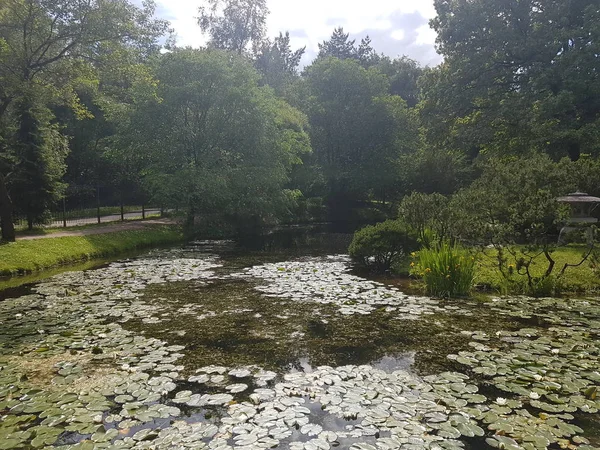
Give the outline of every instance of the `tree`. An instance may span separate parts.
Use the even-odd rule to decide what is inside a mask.
[[[300,96],[305,99],[303,107],[309,116],[315,163],[322,168],[327,184],[327,195],[333,216],[338,220],[344,218],[352,204],[359,200],[367,200],[371,194],[384,201],[396,190],[400,156],[415,151],[418,144],[418,129],[402,98],[388,95],[388,83],[386,77],[374,68],[365,69],[355,60],[330,58],[318,60],[305,71],[306,95]]]
[[[422,245],[429,246],[430,242],[427,242],[431,239],[441,243],[448,238],[448,231],[450,223],[449,199],[439,193],[427,194],[416,192],[411,193],[413,194],[404,197],[401,202],[399,208],[399,218],[415,231]]]
[[[156,39],[166,31],[166,22],[152,20],[154,5],[148,1],[141,10],[125,0],[91,0],[83,2],[76,0],[51,0],[42,2],[35,0],[7,0],[0,5],[0,125],[4,143],[11,142],[11,134],[18,130],[31,128],[19,122],[24,119],[34,125],[36,119],[22,112],[32,108],[19,101],[32,92],[49,103],[70,105],[82,118],[88,114],[79,101],[75,88],[80,83],[96,83],[95,68],[110,54],[114,54],[118,46],[130,48],[147,53],[157,50]],[[0,216],[2,220],[2,237],[7,240],[14,240],[12,188],[11,180],[19,177],[18,171],[24,167],[15,146],[2,145],[0,176]],[[22,132],[19,137],[33,136],[39,133]],[[45,150],[62,149],[62,146],[48,145]],[[60,152],[50,159],[55,160],[61,156]],[[43,147],[38,139],[37,149]]]
[[[344,33],[343,27],[339,27],[334,30],[330,39],[317,45],[319,49],[318,58],[323,59],[333,57],[340,59],[352,59],[358,61],[363,67],[367,68],[377,64],[379,61],[380,57],[371,46],[371,40],[369,36],[364,37],[358,46],[355,45],[356,40],[349,40],[349,33]]]
[[[262,43],[255,57],[254,65],[258,71],[262,74],[263,82],[275,89],[277,93],[282,93],[283,88],[291,82],[294,78],[298,76],[298,68],[305,51],[305,47],[294,51],[291,49],[289,32],[284,34],[280,33],[273,41],[267,40]]]
[[[462,150],[466,153],[525,154],[532,149],[548,153],[557,158],[568,156],[576,160],[581,153],[597,153],[600,149],[600,79],[597,72],[600,50],[600,13],[595,0],[572,0],[564,1],[510,0],[499,2],[495,0],[436,0],[435,5],[438,14],[431,24],[438,34],[438,49],[446,58],[439,69],[429,72],[424,87],[424,116],[431,142]]]
[[[209,46],[220,49],[229,50],[241,54],[245,52],[250,43],[253,49],[258,49],[264,38],[266,29],[266,19],[269,12],[265,0],[206,0],[204,6],[199,7],[199,14],[198,23],[203,32],[208,33],[210,37]]]
[[[556,262],[552,256],[558,237],[558,230],[568,217],[568,210],[555,199],[559,196],[578,189],[578,185],[588,177],[579,178],[575,169],[582,164],[565,158],[557,164],[547,155],[534,153],[524,157],[493,158],[482,162],[481,175],[471,186],[460,191],[451,199],[451,231],[457,239],[481,246],[483,254],[489,257],[501,275],[510,283],[516,283],[516,287],[529,294],[549,295],[570,264],[564,265],[557,275],[555,270]],[[589,258],[594,248],[590,247],[585,251],[580,264]],[[534,270],[536,265],[544,270]]]
[[[401,162],[401,171],[400,178],[402,182],[400,194],[407,194],[411,192],[420,192],[429,194],[438,193],[445,195],[451,195],[461,188],[469,185],[474,179],[473,166],[461,152],[438,147],[427,146],[421,137],[419,141],[420,148],[416,152],[403,155]]]
[[[372,66],[377,65],[381,58],[376,52],[371,45],[371,40],[368,34],[365,38],[361,39],[361,42],[356,50],[356,57],[363,67],[367,68]]]
[[[161,56],[157,63],[158,99],[149,98],[138,106],[121,132],[120,145],[133,155],[144,154],[147,158],[143,165],[146,182],[155,198],[178,197],[185,202],[190,227],[198,217],[219,219],[238,228],[273,221],[286,212],[290,199],[284,189],[292,166],[301,162],[300,155],[310,150],[304,115],[273,95],[269,88],[258,86],[259,75],[247,59],[216,50],[178,49],[171,53]]]
[[[349,34],[344,32],[342,26],[334,29],[333,33],[330,39],[319,44],[318,45],[319,51],[318,58],[323,58],[334,57],[340,59],[355,59],[357,56],[357,50],[355,47],[355,40],[349,40]]]
[[[19,162],[15,175],[10,184],[17,210],[26,217],[29,230],[33,228],[34,223],[39,223],[45,220],[45,215],[54,202],[59,199],[63,192],[65,186],[61,181],[66,169],[64,161],[68,151],[68,139],[60,133],[60,128],[55,124],[50,123],[51,114],[49,110],[42,105],[38,105],[39,101],[30,93],[18,101],[16,106],[19,128],[14,136],[15,156]]]
[[[401,58],[392,59],[388,57],[381,57],[376,66],[380,71],[388,76],[390,83],[390,94],[402,97],[407,103],[410,108],[415,107],[419,101],[420,93],[418,85],[418,81],[423,73],[423,71],[418,62],[405,56]]]
[[[489,244],[494,242],[505,243],[543,242],[554,239],[557,222],[561,217],[561,212],[555,198],[577,189],[577,179],[569,176],[568,166],[556,164],[548,155],[535,153],[524,157],[490,158],[479,163],[481,174],[472,184],[455,195],[453,201],[456,207],[460,202],[459,210],[465,213],[464,220],[456,219],[457,237],[475,243]]]

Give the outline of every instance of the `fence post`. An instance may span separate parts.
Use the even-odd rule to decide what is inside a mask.
[[[97,185],[97,221],[99,225],[101,223],[100,206],[100,187],[101,186]]]
[[[123,199],[122,190],[120,190],[120,209],[121,221],[124,221],[124,208]]]
[[[143,203],[142,206],[142,219],[143,219],[147,218],[145,216],[145,207]]]
[[[63,200],[62,204],[63,208],[62,214],[63,216],[63,227],[65,228],[67,227],[66,210],[66,197],[63,196]]]

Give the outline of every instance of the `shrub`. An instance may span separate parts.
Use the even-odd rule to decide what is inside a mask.
[[[413,273],[423,278],[426,284],[427,292],[431,295],[442,297],[461,296],[468,295],[474,283],[475,259],[468,251],[457,244],[452,245],[445,241],[430,248],[422,248],[418,253],[414,255],[418,262],[414,264]]]
[[[391,265],[402,257],[407,255],[417,247],[417,242],[416,235],[409,231],[408,227],[402,222],[398,220],[388,220],[375,225],[370,225],[363,228],[355,233],[349,248],[349,255],[358,263],[373,270],[382,272],[390,269]]]

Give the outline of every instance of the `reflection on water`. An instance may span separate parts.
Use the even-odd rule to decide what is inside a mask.
[[[370,362],[370,365],[377,369],[385,371],[386,373],[390,373],[399,370],[409,371],[413,365],[415,360],[415,352],[408,352],[408,353],[391,356],[386,355],[377,360]],[[312,373],[315,368],[310,362],[309,357],[301,357],[296,364],[289,366],[289,372],[292,373],[299,372],[308,373]]]

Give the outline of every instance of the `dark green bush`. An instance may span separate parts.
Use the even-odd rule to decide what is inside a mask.
[[[387,221],[365,227],[355,233],[349,248],[349,253],[355,262],[363,266],[379,272],[389,270],[394,263],[414,250],[418,247],[416,234],[410,230],[404,223],[398,220],[387,220]]]

